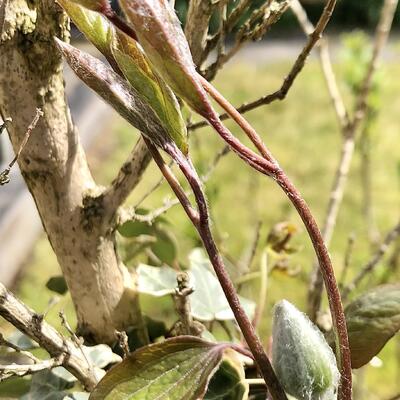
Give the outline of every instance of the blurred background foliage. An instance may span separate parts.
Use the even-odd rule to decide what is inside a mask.
[[[379,0],[339,0],[335,12],[335,17],[330,24],[330,29],[341,28],[373,28],[378,20],[380,9],[382,2]],[[303,0],[302,2],[311,20],[314,22],[318,19],[325,2],[322,0]],[[298,26],[294,17],[290,12],[283,16],[282,20],[275,29],[282,30],[298,30]],[[176,8],[183,22],[187,10],[188,0],[176,0]],[[398,8],[394,23],[394,27],[398,27],[400,23],[400,11]],[[265,0],[254,0],[252,7],[253,10],[265,2]],[[230,4],[232,8],[239,0],[233,0]]]

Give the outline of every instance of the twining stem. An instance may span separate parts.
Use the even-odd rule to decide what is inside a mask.
[[[275,400],[287,400],[287,397],[276,376],[271,364],[259,338],[258,337],[250,320],[242,307],[234,285],[229,277],[222,258],[217,248],[210,229],[210,223],[207,202],[202,188],[200,179],[190,161],[178,150],[173,145],[166,150],[178,165],[192,189],[195,197],[198,209],[198,214],[194,213],[193,209],[188,200],[183,201],[182,204],[188,216],[199,233],[219,281],[245,339],[254,358],[266,383],[270,393]],[[145,139],[151,153],[158,166],[178,198],[182,196],[183,191],[178,182],[162,158],[157,149],[149,140]]]
[[[336,280],[334,271],[330,257],[317,224],[307,204],[301,195],[281,169],[276,176],[276,181],[288,197],[298,212],[307,230],[319,262],[320,270],[323,277],[328,297],[332,317],[335,336],[336,350],[339,368],[341,373],[341,379],[338,396],[338,399],[347,400],[351,400],[352,396],[352,377],[350,351],[345,317],[340,294]]]
[[[341,372],[341,383],[339,391],[339,399],[351,399],[352,386],[351,363],[349,344],[346,323],[339,289],[336,280],[334,271],[330,257],[322,235],[308,205],[302,197],[300,193],[280,167],[275,159],[256,132],[240,113],[211,85],[202,79],[202,83],[208,92],[219,104],[239,125],[247,135],[270,165],[267,170],[262,170],[263,165],[257,165],[257,170],[274,179],[283,190],[298,212],[307,230],[319,262],[320,269],[326,288],[333,321],[338,362]],[[209,120],[223,139],[227,135],[223,132],[218,132],[221,126],[227,130],[220,121],[216,113],[213,109]],[[257,163],[258,159],[254,159],[251,161]],[[214,124],[218,120],[220,124]]]
[[[209,83],[206,79],[199,75],[199,77],[204,88],[215,100],[220,106],[224,108],[234,121],[240,126],[242,130],[246,132],[251,140],[255,146],[260,152],[263,157],[267,160],[275,163],[274,159],[272,155],[266,147],[259,136],[254,129],[240,113],[236,110],[234,106],[227,101],[215,88],[212,84]]]

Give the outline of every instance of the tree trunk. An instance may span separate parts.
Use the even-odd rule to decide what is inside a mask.
[[[80,333],[98,342],[112,342],[115,338],[115,330],[130,326],[140,326],[141,317],[135,283],[119,259],[115,247],[115,234],[110,215],[102,204],[102,191],[93,180],[77,132],[72,123],[65,98],[61,58],[53,43],[54,35],[66,40],[69,35],[67,18],[53,0],[0,0],[5,6],[4,24],[0,44],[0,107],[3,114],[12,117],[13,123],[9,130],[10,136],[15,152],[18,148],[38,106],[45,112],[21,156],[19,165],[25,180],[37,206],[43,225],[67,282],[76,310]]]

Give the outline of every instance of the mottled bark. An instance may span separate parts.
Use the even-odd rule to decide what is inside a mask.
[[[114,331],[128,325],[137,325],[140,320],[140,312],[134,283],[119,259],[115,249],[115,236],[110,219],[102,201],[102,191],[93,180],[77,133],[72,123],[65,98],[61,58],[53,44],[53,36],[68,39],[68,20],[53,0],[14,0],[7,2],[0,0],[5,6],[4,27],[1,34],[0,53],[0,107],[4,115],[12,117],[14,121],[9,131],[13,146],[16,151],[38,106],[45,112],[18,162],[28,187],[35,201],[45,230],[68,284],[78,317],[80,332],[86,336],[102,342],[111,342],[114,338]]]

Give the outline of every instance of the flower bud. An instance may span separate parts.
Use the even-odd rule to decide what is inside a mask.
[[[301,313],[297,308],[284,299],[276,305],[274,310],[272,360],[274,369],[285,391],[299,400],[333,400],[337,398],[336,394],[339,380],[339,375],[334,354],[321,332],[308,318],[305,314]]]

